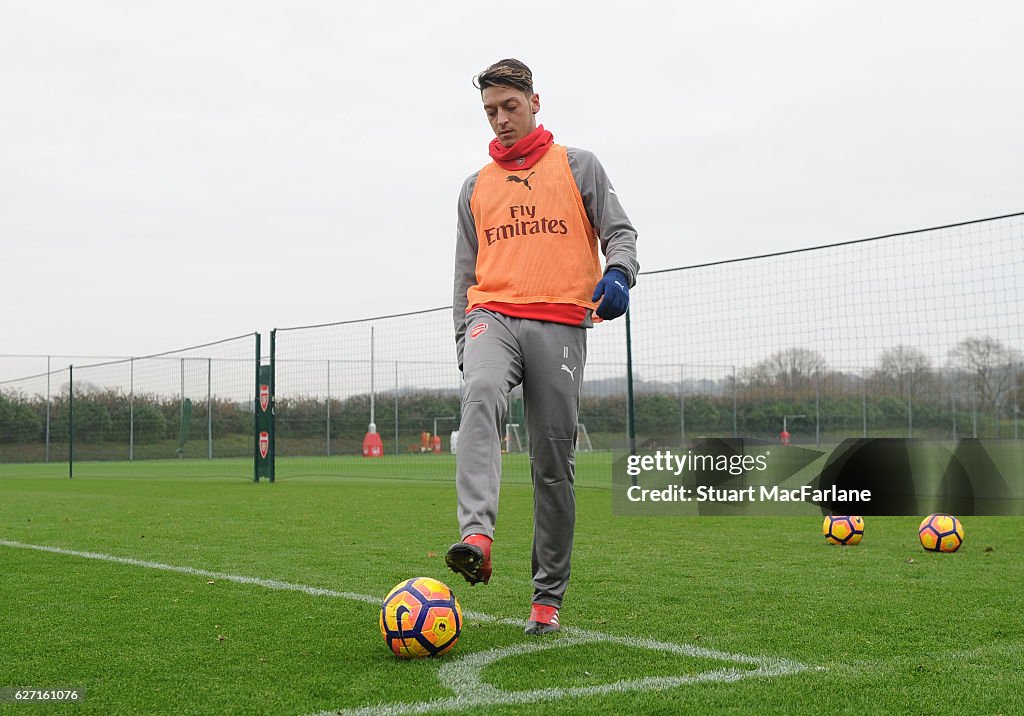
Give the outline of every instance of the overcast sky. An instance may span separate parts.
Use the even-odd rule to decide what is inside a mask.
[[[484,165],[490,133],[471,78],[490,63],[511,55],[531,65],[542,104],[539,118],[561,144],[590,148],[601,159],[638,231],[641,268],[651,270],[820,244],[1024,210],[1024,41],[1024,4],[1013,2],[815,1],[660,3],[281,2],[4,1],[0,3],[0,353],[142,355],[270,328],[353,319],[451,304],[456,199],[464,177]]]

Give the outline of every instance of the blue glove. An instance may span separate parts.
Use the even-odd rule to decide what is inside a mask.
[[[600,303],[596,310],[597,315],[603,319],[610,320],[619,317],[625,313],[629,305],[629,296],[628,279],[621,270],[613,268],[608,270],[597,285],[592,300]]]

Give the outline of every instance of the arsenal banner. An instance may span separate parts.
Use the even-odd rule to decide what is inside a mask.
[[[257,393],[255,403],[254,480],[258,482],[261,477],[267,477],[272,483],[275,479],[274,420],[274,407],[272,366],[268,365],[263,365],[258,367],[257,386]]]

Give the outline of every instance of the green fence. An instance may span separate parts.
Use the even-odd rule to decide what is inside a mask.
[[[946,440],[968,437],[1020,439],[1020,398],[1023,387],[1024,214],[1015,215],[708,265],[641,273],[632,294],[629,345],[623,319],[600,324],[589,332],[581,411],[581,450],[626,450],[631,411],[638,446],[680,446],[697,437],[735,437],[778,443],[784,429],[793,444],[834,445],[849,437],[912,437]],[[331,472],[330,460],[358,454],[371,417],[386,446],[383,466],[368,460],[344,467],[345,474],[452,475],[449,462],[423,449],[422,433],[440,434],[445,454],[459,415],[461,380],[456,366],[451,308],[275,331],[279,475]],[[517,390],[512,392],[505,446],[512,456],[527,448]],[[627,350],[632,358],[632,404],[627,379]]]
[[[149,356],[70,365],[31,376],[0,381],[0,474],[4,463],[41,463],[48,474],[76,475],[89,474],[134,474],[139,461],[168,461],[174,473],[252,476],[253,442],[253,389],[258,359],[258,336],[252,334]]]
[[[579,455],[626,450],[632,424],[637,447],[681,447],[697,437],[736,437],[778,443],[784,430],[793,444],[827,446],[852,437],[912,437],[955,442],[958,438],[1022,439],[1020,408],[1024,381],[1024,212],[1001,217],[712,264],[641,273],[632,294],[628,342],[625,319],[602,323],[589,332],[581,403]],[[461,378],[456,365],[452,309],[442,308],[321,325],[275,329],[271,343],[275,391],[277,476],[362,474],[451,479],[451,438],[460,418]],[[252,478],[254,378],[258,357],[258,336],[252,334],[156,356],[81,364],[0,383],[0,463],[25,462],[119,466],[147,460],[223,463],[225,472]],[[520,390],[515,389],[503,438],[510,465],[519,466],[528,451]],[[384,458],[361,459],[362,443],[372,423],[383,441]],[[509,474],[528,476],[528,469],[512,467]]]

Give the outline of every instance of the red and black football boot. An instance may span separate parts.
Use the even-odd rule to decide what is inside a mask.
[[[525,633],[529,635],[542,635],[560,630],[559,619],[559,609],[552,606],[536,604],[532,604],[530,616],[525,629]]]
[[[450,547],[445,557],[446,563],[451,570],[462,575],[471,586],[481,582],[487,584],[492,574],[491,551],[492,538],[479,534],[468,535],[462,542],[454,544]]]

